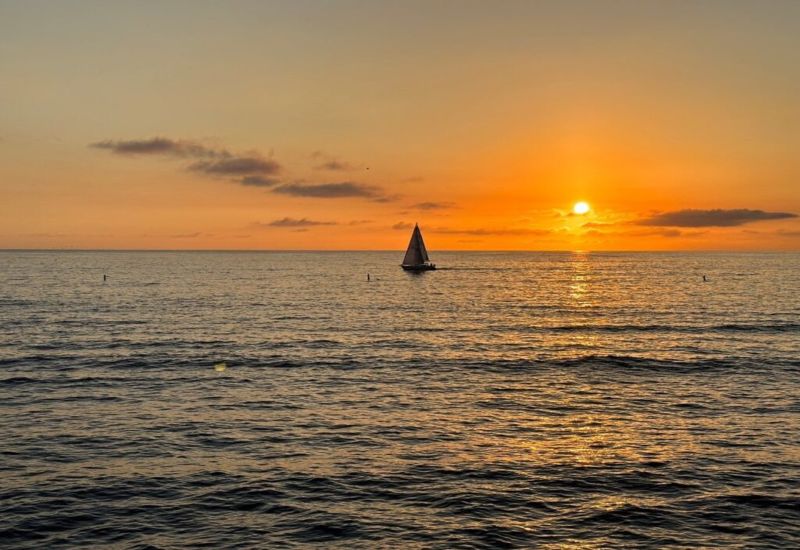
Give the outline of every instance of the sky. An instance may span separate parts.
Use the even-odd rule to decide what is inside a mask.
[[[0,0],[0,248],[157,249],[404,249],[417,221],[430,250],[800,250],[800,1],[439,1],[368,2],[340,1],[80,1]],[[587,213],[574,213],[577,202],[589,203]]]

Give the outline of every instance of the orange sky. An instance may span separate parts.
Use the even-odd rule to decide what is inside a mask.
[[[614,250],[697,249],[800,249],[800,63],[799,2],[506,2],[368,3],[356,2],[197,2],[169,2],[159,7],[126,2],[0,3],[0,248],[293,249],[404,249],[413,223],[419,221],[430,249]],[[593,210],[582,216],[570,214],[574,202],[588,200]]]

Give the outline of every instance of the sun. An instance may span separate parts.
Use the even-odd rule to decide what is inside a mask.
[[[583,201],[579,201],[574,204],[573,209],[573,213],[577,215],[581,215],[585,214],[589,212],[591,208],[587,202]]]

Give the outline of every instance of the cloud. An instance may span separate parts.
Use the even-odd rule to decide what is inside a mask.
[[[652,234],[668,238],[673,238],[680,237],[685,234],[679,230],[675,229],[665,229],[665,230],[651,233]]]
[[[384,199],[379,187],[351,182],[340,182],[338,183],[310,184],[296,183],[285,184],[275,188],[272,192],[294,196],[321,198],[334,198],[357,197],[370,198],[376,200]]]
[[[273,186],[279,183],[278,179],[271,178],[267,178],[262,176],[245,176],[238,180],[238,183],[245,186],[264,187],[268,187]]]
[[[273,227],[283,227],[296,228],[316,226],[327,225],[337,225],[337,222],[331,222],[310,220],[306,218],[297,219],[288,217],[283,218],[259,225]]]
[[[323,151],[318,150],[311,153],[310,157],[313,159],[321,162],[313,167],[317,170],[340,171],[352,171],[358,169],[359,167],[351,163],[337,159],[333,156],[328,154]]]
[[[378,186],[348,181],[330,183],[310,184],[301,182],[283,183],[280,178],[283,168],[280,163],[273,159],[262,155],[257,151],[234,153],[224,148],[209,147],[193,140],[171,139],[163,137],[135,140],[107,140],[89,144],[90,147],[107,150],[115,154],[133,156],[159,156],[191,160],[184,168],[189,171],[215,177],[227,178],[243,186],[269,188],[275,193],[299,197],[322,198],[364,198],[376,202],[386,203],[398,200],[400,195],[388,195]],[[328,170],[342,170],[358,168],[318,151],[312,154],[312,158],[323,160],[322,167]]]
[[[201,172],[212,175],[220,175],[224,176],[228,175],[237,176],[260,175],[274,175],[280,172],[281,166],[276,161],[258,156],[232,156],[232,157],[209,161],[203,161],[197,162],[189,166],[189,170]]]
[[[183,239],[189,239],[196,238],[200,237],[203,234],[199,232],[193,232],[195,233],[178,234],[174,234],[169,236],[170,238]]]
[[[315,169],[321,170],[338,171],[353,171],[356,167],[350,163],[333,159],[327,161],[315,166]]]
[[[681,210],[656,214],[650,217],[633,222],[637,225],[665,227],[731,227],[759,221],[796,218],[797,214],[782,212],[766,212],[761,210],[739,209],[726,210],[722,209],[701,210],[693,209]]]
[[[532,228],[482,228],[462,229],[442,227],[428,229],[429,232],[447,234],[462,235],[485,236],[494,235],[517,236],[541,236],[551,234],[551,230]]]
[[[209,148],[192,140],[176,140],[160,137],[155,137],[150,139],[136,140],[106,140],[90,144],[90,147],[109,150],[113,153],[123,155],[164,155],[180,157],[192,157],[196,158],[209,157],[221,157],[231,154],[223,149],[217,149]]]
[[[706,231],[683,231],[673,228],[656,228],[652,229],[643,229],[616,231],[603,231],[596,229],[590,229],[584,232],[582,236],[595,238],[616,237],[650,237],[655,236],[667,238],[692,238],[704,235]]]
[[[446,202],[423,202],[412,205],[411,208],[413,208],[426,211],[444,209],[454,208],[456,203],[444,201]]]
[[[612,223],[596,222],[587,222],[581,225],[581,227],[586,228],[591,228],[610,227],[616,225]]]
[[[353,226],[368,224],[373,223],[373,220],[366,219],[364,220],[353,220],[349,222],[348,221],[348,225]]]
[[[400,199],[402,196],[398,194],[392,195],[383,195],[373,198],[373,202],[382,203],[387,203],[394,202]]]
[[[530,228],[468,228],[464,229],[445,227],[432,227],[425,229],[426,232],[431,233],[474,236],[488,236],[505,235],[507,236],[544,235],[552,234],[551,230]],[[403,222],[398,222],[392,226],[392,229],[399,230],[407,230],[413,228],[414,224]]]
[[[187,170],[213,176],[230,176],[237,177],[234,181],[242,185],[263,187],[275,185],[280,182],[274,178],[283,169],[277,161],[263,156],[257,152],[235,154],[224,148],[212,148],[191,140],[177,140],[161,137],[140,140],[107,140],[90,144],[90,147],[108,150],[115,154],[131,156],[140,156],[145,155],[173,157],[183,159],[192,159],[196,161],[186,166]]]

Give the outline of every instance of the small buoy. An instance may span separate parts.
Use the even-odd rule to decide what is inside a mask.
[[[214,370],[218,372],[223,372],[225,371],[227,367],[226,363],[222,362],[223,363],[218,363],[214,365]]]

